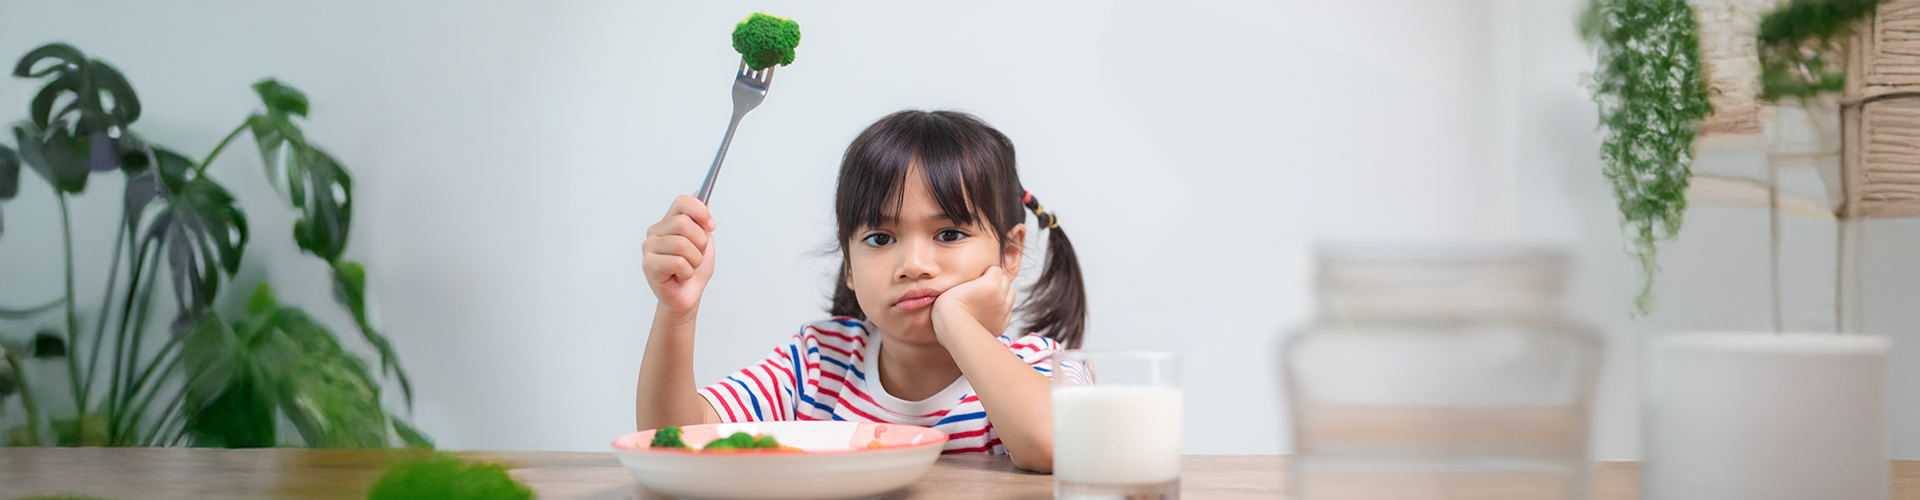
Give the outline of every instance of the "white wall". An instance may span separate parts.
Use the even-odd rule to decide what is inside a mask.
[[[1639,335],[1664,328],[1755,327],[1751,287],[1720,286],[1756,260],[1748,214],[1704,207],[1690,215],[1688,237],[1668,250],[1661,312],[1640,321],[1625,316],[1635,284],[1595,155],[1594,111],[1577,79],[1591,62],[1570,28],[1577,0],[1282,2],[1212,0],[1191,2],[986,2],[962,8],[923,4],[783,2],[18,2],[0,1],[0,56],[11,58],[47,41],[64,40],[119,67],[138,87],[147,111],[135,130],[178,149],[202,155],[255,106],[247,84],[269,74],[306,91],[315,103],[307,131],[357,173],[358,204],[350,256],[367,263],[377,317],[416,379],[418,423],[448,448],[602,450],[611,437],[632,430],[632,393],[653,299],[639,276],[638,244],[673,195],[696,189],[726,124],[728,80],[737,63],[726,38],[733,22],[756,9],[794,17],[806,32],[795,65],[779,69],[770,98],[741,125],[714,201],[721,266],[706,299],[695,370],[710,381],[760,357],[802,322],[820,317],[835,261],[816,252],[831,243],[832,180],[844,145],[871,120],[901,108],[960,109],[979,114],[1015,140],[1026,185],[1061,214],[1079,249],[1091,293],[1090,346],[1180,350],[1185,359],[1188,394],[1187,452],[1272,453],[1288,450],[1273,362],[1276,339],[1310,312],[1310,245],[1321,240],[1540,240],[1567,244],[1583,258],[1570,298],[1575,314],[1608,330],[1614,341],[1596,425],[1596,456],[1637,457],[1635,391]],[[245,277],[269,276],[284,295],[349,333],[351,323],[331,304],[320,264],[298,254],[289,237],[292,214],[262,179],[253,147],[242,145],[210,170],[237,192],[255,227]],[[49,190],[35,179],[4,208],[7,231],[0,239],[0,304],[16,306],[58,295],[58,226]],[[81,262],[106,262],[118,183],[102,176],[75,208]],[[0,121],[21,119],[37,82],[0,79]],[[94,264],[77,278],[97,296],[103,275]]]

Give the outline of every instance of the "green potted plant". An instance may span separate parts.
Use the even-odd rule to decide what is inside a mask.
[[[21,396],[29,422],[9,432],[11,445],[45,444],[48,430],[59,445],[163,445],[185,443],[201,446],[250,447],[278,445],[276,422],[283,418],[298,431],[301,445],[321,447],[382,447],[395,441],[430,447],[427,438],[379,402],[381,374],[398,382],[409,408],[413,391],[388,339],[366,317],[364,266],[343,258],[349,237],[353,184],[348,170],[329,153],[309,141],[299,125],[310,105],[304,93],[270,78],[252,85],[262,104],[210,152],[198,159],[146,140],[132,128],[143,112],[133,85],[112,66],[65,44],[49,44],[28,52],[15,67],[14,76],[47,82],[29,104],[29,119],[10,127],[17,149],[0,145],[0,205],[15,197],[28,169],[53,189],[62,221],[65,279],[50,302],[26,307],[0,307],[0,334],[7,368],[0,375],[1,402],[14,393]],[[240,311],[219,311],[215,304],[238,270],[251,233],[243,207],[206,168],[243,135],[254,139],[270,179],[300,215],[291,231],[299,248],[329,265],[335,296],[351,315],[361,336],[379,355],[377,368],[344,350],[333,332],[298,308],[281,305],[264,281],[254,288]],[[78,294],[73,272],[75,263],[68,205],[94,175],[123,175],[122,209],[103,298],[95,303]],[[72,414],[54,414],[36,389],[58,385],[26,376],[35,362],[64,363]],[[5,322],[44,314],[61,314],[59,331],[26,342],[7,330]],[[155,291],[164,279],[171,298]]]

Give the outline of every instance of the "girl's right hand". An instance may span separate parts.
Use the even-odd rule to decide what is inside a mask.
[[[674,200],[667,213],[659,222],[649,227],[643,246],[643,269],[650,288],[662,306],[675,315],[689,315],[696,311],[705,286],[713,275],[715,255],[712,234],[716,225],[706,206],[692,196],[682,195]]]

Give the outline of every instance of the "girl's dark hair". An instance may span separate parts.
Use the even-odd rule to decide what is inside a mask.
[[[829,309],[832,315],[867,319],[848,284],[847,247],[858,228],[879,225],[883,216],[897,212],[903,200],[900,194],[913,166],[919,166],[922,178],[943,213],[956,224],[967,225],[983,219],[994,231],[1003,251],[1007,232],[1026,221],[1028,197],[1018,178],[1013,145],[1007,137],[972,115],[960,112],[907,110],[888,115],[868,127],[848,147],[841,166],[834,204],[838,227],[837,241],[843,261]],[[1021,309],[1027,320],[1021,331],[1042,334],[1069,348],[1077,348],[1084,336],[1086,312],[1085,289],[1072,245],[1049,211],[1040,215],[1040,227],[1049,228],[1046,265]]]

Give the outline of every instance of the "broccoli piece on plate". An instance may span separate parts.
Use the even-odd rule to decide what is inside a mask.
[[[781,445],[770,435],[757,436],[741,432],[737,432],[729,436],[711,441],[703,447],[701,451],[734,450],[773,449],[782,449]]]
[[[800,42],[801,36],[797,23],[787,18],[773,16],[764,12],[757,12],[737,24],[732,35],[733,46],[743,57],[748,66],[756,70],[762,70],[775,65],[789,65],[795,58],[794,50]]]
[[[756,439],[753,446],[754,448],[769,449],[781,449],[782,445],[777,442],[773,436],[769,435],[762,435]]]
[[[685,449],[690,447],[684,443],[682,437],[682,431],[679,427],[671,426],[660,428],[654,435],[649,447],[658,448],[680,448]]]

